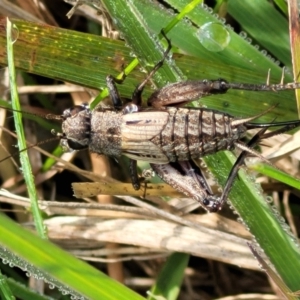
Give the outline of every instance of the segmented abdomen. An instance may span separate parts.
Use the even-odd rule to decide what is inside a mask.
[[[166,126],[160,133],[150,140],[158,146],[171,162],[178,161],[188,160],[192,158],[198,158],[205,155],[214,153],[220,150],[225,150],[234,147],[233,143],[241,137],[246,130],[244,126],[240,125],[236,128],[232,128],[231,122],[234,118],[226,114],[210,110],[200,109],[177,108],[171,107],[167,109],[169,116]]]

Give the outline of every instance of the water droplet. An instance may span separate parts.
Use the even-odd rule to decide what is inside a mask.
[[[252,43],[252,39],[248,37],[248,38],[245,39],[247,43],[251,44]]]
[[[266,199],[266,202],[270,204],[273,203],[273,198],[270,196],[266,196],[265,201]]]
[[[135,58],[136,58],[136,56],[134,52],[132,51],[130,51],[129,56]]]
[[[200,27],[197,33],[197,35],[202,45],[208,50],[214,52],[218,52],[224,50],[228,45],[230,41],[230,34],[227,28],[222,23],[210,22],[209,22]]]
[[[238,34],[244,39],[248,38],[247,37],[247,33],[243,31],[242,31]]]
[[[267,51],[263,49],[264,50],[259,51],[265,56],[267,56]]]
[[[239,223],[243,223],[243,219],[239,217],[237,219],[238,224]]]
[[[19,36],[19,31],[18,27],[14,24],[13,23],[12,28],[11,35],[12,43],[15,43],[17,40]]]
[[[218,19],[220,20],[222,24],[225,24],[226,23],[226,19],[221,17],[221,18]]]
[[[204,161],[202,159],[200,162],[200,167],[203,169],[207,169],[207,167]]]
[[[228,30],[230,30],[234,31],[234,29],[231,25],[227,24],[226,26]]]
[[[113,24],[117,25],[118,24],[118,20],[116,18],[112,18],[112,20]]]
[[[207,7],[206,11],[211,14],[213,14],[213,8],[209,7]]]
[[[183,17],[183,21],[184,21],[186,25],[192,26],[192,21],[191,23],[190,19],[185,17],[184,19]]]

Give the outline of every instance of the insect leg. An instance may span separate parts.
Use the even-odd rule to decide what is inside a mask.
[[[193,177],[200,185],[204,187],[208,193],[209,195],[213,195],[213,193],[204,175],[201,171],[201,169],[197,166],[193,160],[188,160],[190,161],[184,161],[180,163],[180,166],[181,168],[184,172],[186,174]]]
[[[146,84],[153,76],[162,66],[166,58],[170,52],[172,45],[171,47],[171,42],[169,38],[166,35],[163,30],[161,32],[168,44],[168,46],[164,53],[163,57],[153,68],[146,78],[137,86],[132,95],[132,102],[137,105],[140,106],[142,103],[142,93]]]
[[[115,109],[119,111],[122,109],[123,104],[120,97],[118,90],[116,86],[116,83],[121,84],[124,80],[126,76],[124,72],[123,75],[122,79],[118,79],[112,76],[113,75],[108,75],[106,78],[106,84],[109,91],[110,97],[112,102]]]
[[[300,89],[300,82],[284,83],[282,81],[278,84],[270,84],[268,79],[266,84],[254,84],[234,83],[230,83],[223,79],[218,79],[216,80],[193,80],[181,82],[170,84],[156,91],[149,97],[148,102],[148,106],[159,107],[171,105],[174,106],[179,106],[198,99],[215,94],[219,94],[226,93],[228,89],[244,90],[257,91],[278,91],[296,89]]]
[[[245,150],[241,152],[241,153],[237,159],[229,174],[222,194],[220,197],[220,205],[222,206],[225,201],[227,200],[228,196],[233,184],[234,180],[236,177],[238,173],[240,166],[243,164],[246,157],[249,153],[249,152]],[[268,133],[264,133],[268,128],[272,126],[272,123],[269,124],[269,127],[265,127],[260,130],[247,144],[247,148],[252,148],[256,145],[262,140],[288,131],[300,125],[298,121],[298,125],[296,122],[292,123],[287,122],[287,124],[282,124],[285,125],[285,126],[274,131]]]
[[[137,167],[137,161],[132,159],[130,159],[129,162],[129,169],[132,185],[135,190],[139,190],[140,188],[140,180],[138,176]]]
[[[283,127],[276,130],[268,133],[263,136],[263,139],[277,135],[281,133],[283,133],[298,127],[300,126],[300,120],[295,120],[291,121],[287,121],[272,123],[252,123],[248,122],[243,125],[249,130],[250,129],[264,128],[283,126]]]
[[[225,185],[222,193],[220,197],[220,206],[221,208],[226,200],[227,200],[234,181],[237,176],[238,176],[238,172],[240,168],[243,164],[246,157],[249,153],[249,152],[245,150],[241,152],[241,153],[237,159],[231,170],[229,174]],[[256,145],[264,138],[264,134],[267,129],[268,128],[263,128],[255,135],[253,137],[247,144],[247,147],[252,148]]]
[[[142,102],[141,96],[144,88],[146,84],[163,64],[164,61],[168,55],[171,49],[171,42],[166,35],[163,30],[161,32],[165,39],[167,40],[168,46],[165,52],[164,53],[163,58],[156,64],[143,82],[138,85],[134,91],[132,95],[132,103],[135,105],[140,106]],[[108,75],[106,78],[106,82],[113,105],[116,110],[122,110],[122,103],[116,84],[122,84],[126,77],[126,75],[123,71],[122,78],[118,79],[112,76],[113,75]],[[128,113],[132,112],[129,108]],[[127,110],[125,110],[125,113],[127,113]]]
[[[192,198],[201,204],[202,207],[210,212],[215,212],[219,210],[220,206],[219,197],[213,195],[211,190],[205,178],[201,172],[199,168],[195,169],[193,163],[190,161],[185,161],[181,162],[157,165],[159,164],[150,164],[151,167],[160,178],[174,188],[179,191]]]
[[[215,94],[222,94],[226,93],[229,88],[227,82],[223,79],[216,79],[218,80],[187,81],[170,84],[160,89],[155,91],[149,98],[147,102],[148,106],[159,108],[165,106],[181,106],[189,102],[208,96]]]

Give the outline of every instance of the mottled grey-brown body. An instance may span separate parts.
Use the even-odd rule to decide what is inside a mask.
[[[205,109],[179,108],[173,107],[166,107],[160,110],[147,109],[142,111],[126,114],[120,111],[106,110],[91,111],[87,108],[73,112],[68,111],[68,115],[62,125],[62,130],[65,137],[61,140],[62,144],[67,150],[88,148],[93,152],[110,156],[116,156],[125,155],[135,160],[140,160],[158,164],[166,164],[170,162],[184,161],[214,153],[221,150],[232,149],[235,142],[239,140],[247,130],[246,127],[239,123],[233,127],[232,123],[235,119],[231,116],[227,114]]]
[[[75,109],[69,109],[64,111],[63,115],[65,119],[62,123],[63,138],[61,140],[61,145],[65,151],[80,150],[88,147],[90,151],[105,155],[119,157],[122,153],[121,145],[122,143],[121,131],[122,117],[122,113],[113,110],[91,111],[86,107],[78,108],[80,107],[75,107]]]
[[[170,162],[190,160],[192,158],[198,158],[221,150],[232,149],[233,147],[233,143],[243,136],[247,129],[242,125],[235,127],[231,125],[233,118],[227,114],[218,112],[211,110],[199,109],[177,108],[171,107],[166,109],[169,115],[168,120],[162,131],[151,140],[164,154]]]
[[[221,208],[228,195],[233,179],[229,176],[225,189],[221,197],[214,195],[201,171],[194,163],[194,159],[223,150],[231,150],[235,147],[260,157],[260,155],[240,141],[246,131],[255,128],[262,128],[255,139],[265,139],[275,134],[263,134],[267,128],[273,126],[283,126],[274,133],[278,134],[299,126],[299,120],[285,122],[256,124],[251,121],[267,113],[272,107],[258,115],[242,119],[235,118],[225,113],[206,109],[184,108],[172,107],[172,105],[182,105],[199,97],[225,93],[229,88],[266,90],[289,89],[295,87],[294,85],[270,85],[257,87],[252,85],[238,84],[231,84],[221,79],[216,80],[190,81],[182,83],[174,83],[154,92],[148,100],[149,108],[141,109],[141,93],[145,84],[154,73],[153,71],[136,89],[133,93],[132,102],[123,107],[112,77],[108,76],[107,81],[114,108],[90,111],[87,106],[77,106],[64,112],[60,118],[63,122],[62,127],[61,144],[66,151],[88,148],[93,152],[115,157],[125,155],[130,158],[129,165],[129,170],[134,189],[140,189],[140,184],[135,163],[139,160],[149,162],[151,167],[159,177],[174,188],[197,201],[209,212],[216,212]]]

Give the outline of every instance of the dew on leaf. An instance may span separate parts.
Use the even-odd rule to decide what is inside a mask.
[[[210,23],[206,23],[198,29],[197,33],[197,37],[198,37],[201,44],[208,50],[212,52],[219,52],[225,49],[228,45],[230,41],[230,34],[226,26],[225,27],[222,23],[216,22],[208,22]]]

